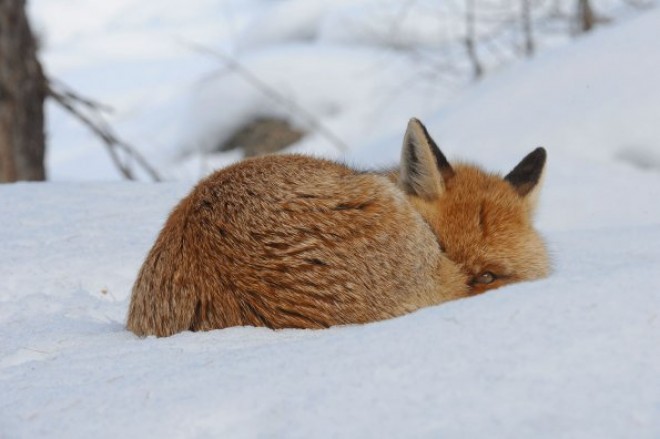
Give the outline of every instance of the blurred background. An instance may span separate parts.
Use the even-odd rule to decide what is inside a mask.
[[[449,157],[464,157],[483,163],[512,164],[538,144],[549,148],[551,155],[579,160],[612,161],[643,169],[660,170],[660,19],[655,0],[203,0],[176,1],[2,0],[0,7],[0,181],[31,180],[77,181],[92,180],[193,181],[242,157],[279,152],[303,152],[372,167],[395,164],[408,117],[421,117]]]

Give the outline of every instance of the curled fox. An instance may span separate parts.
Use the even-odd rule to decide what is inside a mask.
[[[546,158],[545,150],[537,147],[504,178],[465,164],[450,165],[419,120],[412,119],[405,134],[400,169],[387,172],[361,172],[333,162],[297,155],[264,157],[247,160],[216,172],[204,180],[173,210],[145,261],[133,288],[127,327],[138,335],[168,336],[184,330],[199,331],[241,325],[264,326],[272,328],[322,328],[334,325],[370,322],[398,316],[426,306],[473,295],[513,282],[545,277],[550,269],[544,244],[531,222]]]

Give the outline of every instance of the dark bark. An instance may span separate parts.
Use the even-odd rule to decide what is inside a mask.
[[[467,0],[466,5],[466,31],[465,44],[468,57],[472,65],[474,79],[480,79],[483,75],[484,71],[477,53],[477,39],[475,27],[475,19],[476,11],[475,0]]]
[[[580,32],[588,32],[592,30],[596,23],[596,17],[590,2],[589,0],[578,0],[578,24]]]
[[[45,180],[44,157],[45,145],[43,105],[47,90],[46,81],[40,64],[37,58],[37,44],[30,29],[25,9],[26,0],[0,0],[0,182],[11,182],[19,180]]]
[[[525,56],[529,57],[533,56],[535,48],[534,45],[534,40],[532,27],[531,10],[531,0],[522,0],[521,11],[522,30],[524,38],[524,52]]]

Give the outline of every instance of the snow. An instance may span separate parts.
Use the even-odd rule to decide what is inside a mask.
[[[575,215],[586,203],[573,186],[547,182],[539,218],[554,256],[555,273],[546,280],[507,287],[484,295],[433,307],[390,321],[318,331],[235,328],[205,333],[184,333],[165,339],[138,339],[123,328],[130,289],[136,271],[171,206],[190,188],[183,184],[24,184],[0,187],[0,197],[14,208],[4,218],[0,300],[0,436],[5,437],[222,437],[477,437],[655,437],[659,434],[660,294],[656,286],[660,280],[660,233],[658,197],[658,175],[629,172],[629,186],[613,184],[607,173],[591,175],[582,183],[592,195],[585,214]],[[629,216],[599,218],[600,212],[611,208],[611,198],[626,199]],[[603,189],[609,196],[592,196]]]
[[[635,164],[634,156],[639,155],[649,158],[648,166],[658,169],[660,136],[660,126],[657,121],[660,110],[660,89],[657,85],[657,79],[660,75],[660,55],[657,50],[657,34],[650,29],[657,29],[660,22],[660,11],[656,10],[623,24],[614,32],[604,32],[583,38],[567,50],[557,51],[536,61],[517,66],[507,73],[518,78],[514,83],[506,74],[475,87],[455,108],[448,109],[446,117],[438,116],[438,129],[449,142],[457,144],[489,143],[492,149],[512,147],[519,149],[541,141],[564,153],[584,158],[617,161],[623,160]],[[480,130],[467,130],[465,124],[471,119],[478,122]],[[522,123],[526,126],[524,130],[515,129]]]
[[[390,22],[370,13],[375,2],[199,0],[187,10],[168,0],[155,7],[137,0],[120,0],[105,4],[66,0],[32,0],[31,11],[47,35],[44,54],[47,66],[58,78],[117,108],[110,121],[178,181],[161,184],[110,182],[119,178],[93,138],[51,106],[49,168],[55,183],[0,185],[0,433],[0,437],[186,437],[413,437],[656,438],[660,436],[660,133],[656,121],[660,112],[660,52],[656,50],[660,10],[652,10],[526,61],[500,68],[478,84],[444,90],[419,79],[421,67],[408,54],[359,34],[357,23],[371,22],[385,30]],[[123,328],[134,276],[170,210],[200,176],[238,159],[239,155],[208,155],[208,149],[231,129],[253,114],[284,114],[283,106],[257,92],[232,70],[218,70],[216,61],[188,50],[187,41],[210,43],[223,53],[241,53],[240,62],[261,79],[306,107],[349,146],[344,152],[316,132],[291,149],[342,159],[362,167],[396,163],[407,117],[421,116],[450,159],[465,158],[504,174],[539,143],[547,147],[549,158],[537,223],[551,249],[554,271],[548,279],[512,286],[383,322],[317,331],[234,328],[204,333],[183,333],[164,339],[138,339]],[[422,26],[419,35],[404,19],[398,41],[403,45],[440,45]],[[348,20],[357,24],[343,35],[336,29]],[[290,20],[263,21],[270,16],[290,16]],[[387,17],[400,12],[394,7],[380,11]],[[218,26],[219,15],[232,25]],[[307,127],[303,117],[293,122]]]
[[[493,42],[499,49],[480,53],[488,70],[499,70],[475,87],[471,85],[461,37],[464,25],[461,8],[424,0],[405,2],[390,0],[334,1],[320,0],[198,0],[184,9],[176,1],[154,3],[123,0],[100,6],[84,0],[35,0],[29,3],[36,30],[42,35],[44,61],[49,75],[114,108],[108,119],[121,138],[135,145],[168,179],[193,182],[214,169],[239,159],[235,152],[226,155],[212,151],[238,127],[259,116],[284,116],[310,133],[290,150],[373,164],[372,151],[377,147],[379,164],[397,160],[400,131],[412,114],[428,122],[447,150],[485,145],[519,154],[540,143],[578,157],[627,162],[634,166],[660,167],[660,157],[652,145],[660,140],[660,132],[656,120],[660,58],[656,46],[658,10],[635,14],[621,12],[621,3],[602,0],[597,5],[601,16],[631,16],[612,26],[622,30],[611,33],[606,27],[567,46],[567,40],[539,31],[536,39],[542,55],[531,61],[502,65],[513,56],[505,46],[520,36],[506,34]],[[50,178],[56,181],[121,179],[100,143],[82,126],[51,103],[47,106],[49,143],[47,162]],[[227,57],[279,96],[274,98],[253,85],[244,73],[227,64]],[[285,102],[294,102],[318,122],[313,123]],[[500,13],[498,7],[484,8],[484,22]],[[339,141],[330,140],[322,131],[331,131]],[[492,55],[501,52],[502,61]],[[557,3],[561,10],[570,6]]]

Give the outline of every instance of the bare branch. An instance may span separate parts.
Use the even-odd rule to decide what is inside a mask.
[[[522,30],[524,38],[524,52],[525,56],[529,57],[533,56],[535,48],[534,41],[532,26],[531,11],[531,0],[522,0],[521,7],[521,22]]]
[[[265,96],[286,109],[290,112],[302,118],[314,129],[323,136],[340,151],[344,152],[349,149],[346,143],[321,123],[318,118],[295,101],[287,97],[259,78],[243,65],[231,56],[192,42],[183,42],[186,46],[199,53],[212,56],[222,61],[228,68],[237,73],[245,80],[257,89]]]
[[[578,0],[577,5],[577,12],[576,16],[578,28],[578,32],[584,33],[588,32],[592,30],[596,23],[596,15],[591,4],[589,0]]]
[[[110,113],[114,112],[114,109],[108,105],[99,102],[83,96],[73,91],[73,89],[60,80],[53,78],[49,78],[48,81],[51,89],[55,86],[59,90],[58,93],[69,99],[77,102],[87,107],[92,110],[101,112]]]
[[[113,162],[124,178],[131,180],[137,180],[129,164],[129,160],[122,162],[119,151],[121,151],[136,163],[149,175],[152,180],[157,182],[162,180],[158,173],[138,151],[131,145],[119,139],[101,115],[101,111],[109,111],[109,107],[86,98],[82,97],[61,83],[48,80],[48,95],[54,99],[59,105],[91,130],[95,135],[101,139]],[[85,108],[89,114],[85,113],[79,106]]]
[[[484,70],[478,57],[476,45],[477,44],[477,40],[475,28],[475,17],[476,13],[475,0],[466,0],[466,11],[465,15],[466,25],[466,30],[465,43],[467,54],[473,66],[473,75],[474,79],[479,79],[483,75]]]
[[[637,9],[650,9],[654,7],[654,3],[652,0],[648,1],[642,0],[623,0],[623,2]]]

